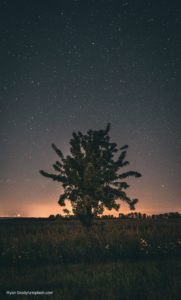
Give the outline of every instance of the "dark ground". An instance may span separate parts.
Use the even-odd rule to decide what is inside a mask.
[[[0,285],[0,299],[81,299],[140,300],[144,299],[153,300],[175,300],[180,299],[181,291],[181,220],[110,220],[98,221],[89,233],[76,221],[60,220],[56,221],[31,219],[19,220],[0,220],[0,264],[1,268]],[[49,291],[54,293],[50,295],[17,295],[17,291]],[[7,295],[7,291],[16,292],[16,295]]]

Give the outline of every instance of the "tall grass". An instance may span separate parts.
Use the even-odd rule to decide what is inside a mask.
[[[48,221],[40,222],[35,221],[27,222],[20,221],[14,222],[1,222],[0,233],[0,265],[24,264],[28,264],[67,263],[88,263],[114,261],[129,259],[133,260],[138,259],[158,259],[176,257],[180,257],[181,253],[181,225],[179,220],[144,220],[140,221],[136,220],[118,220],[114,221],[110,220],[97,222],[89,232],[80,225],[78,221]]]
[[[114,220],[98,221],[90,231],[85,230],[77,221],[18,221],[0,221],[0,228],[0,299],[6,299],[6,290],[53,291],[53,296],[37,296],[30,299],[45,299],[70,300],[74,299],[87,300],[146,300],[179,300],[181,293],[181,225],[179,220]],[[29,296],[12,296],[11,299],[29,299]]]

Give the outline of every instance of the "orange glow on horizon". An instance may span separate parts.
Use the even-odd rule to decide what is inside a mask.
[[[9,214],[4,214],[0,215],[0,217],[49,217],[49,215],[64,214],[63,210],[65,207],[71,211],[71,205],[67,200],[66,202],[66,206],[64,207],[60,207],[58,203],[52,204],[39,204],[41,203],[35,204],[28,204],[24,207],[23,211],[25,211],[23,213]],[[116,217],[120,214],[119,213],[127,214],[132,212],[136,212],[145,213],[148,215],[163,213],[176,211],[180,212],[181,210],[181,209],[168,209],[168,208],[164,210],[162,207],[158,207],[154,209],[152,207],[152,209],[148,207],[144,207],[138,204],[135,210],[130,210],[128,205],[124,204],[126,203],[121,203],[121,205],[119,211],[105,209],[103,213],[103,215],[112,215]]]
[[[61,207],[58,203],[58,199],[61,193],[62,193],[62,189],[57,185],[56,189],[53,183],[46,186],[43,192],[43,195],[41,195],[36,191],[37,198],[33,195],[29,195],[25,199],[22,190],[16,195],[14,192],[13,196],[9,197],[9,201],[4,199],[3,203],[5,203],[4,208],[0,213],[0,217],[15,217],[19,216],[24,217],[48,217],[49,215],[64,214],[63,210],[65,207]],[[122,201],[117,202],[121,204],[119,211],[105,209],[103,215],[110,215],[117,216],[121,213],[127,214],[131,212],[136,212],[145,213],[148,215],[163,213],[168,212],[181,212],[181,206],[177,204],[178,205],[173,206],[173,203],[170,201],[165,202],[164,193],[157,193],[157,191],[150,192],[147,188],[143,188],[142,183],[137,182],[140,186],[136,191],[134,188],[130,187],[128,194],[131,198],[138,197],[139,201],[136,205],[136,209],[133,211],[131,211],[126,203]],[[69,201],[66,201],[66,207],[71,213],[71,205]],[[17,199],[15,202],[15,194]]]

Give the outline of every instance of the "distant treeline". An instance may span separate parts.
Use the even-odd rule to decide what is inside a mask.
[[[148,214],[137,212],[133,212],[135,213],[130,213],[126,214],[120,213],[118,217],[111,215],[104,215],[95,217],[95,219],[142,219],[140,220],[147,219],[181,219],[181,214],[178,212],[171,212],[159,214],[146,215]],[[49,218],[51,220],[61,219],[65,219],[76,220],[77,218],[77,216],[73,215],[67,213],[66,215],[56,214],[58,215],[50,215]]]

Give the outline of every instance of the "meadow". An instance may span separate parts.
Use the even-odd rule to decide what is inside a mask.
[[[105,220],[96,220],[92,229],[88,231],[80,225],[78,220],[25,220],[0,220],[0,264],[1,268],[0,283],[0,298],[25,299],[90,299],[121,300],[164,299],[175,300],[180,299],[181,291],[181,220],[154,220],[150,219],[140,220],[123,220],[119,219]],[[44,295],[7,295],[5,291],[50,291],[54,294]]]

